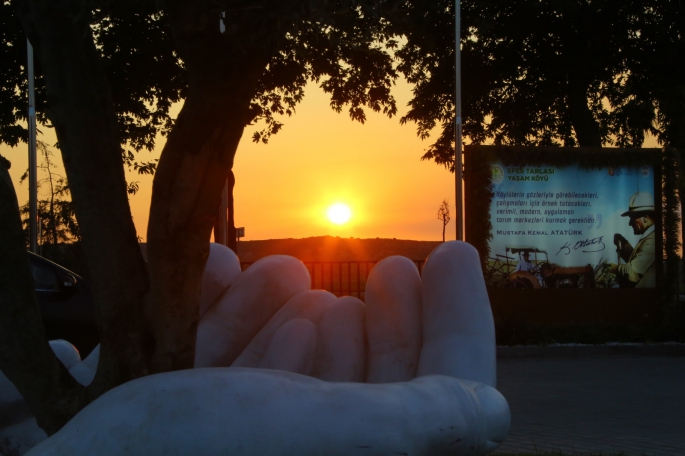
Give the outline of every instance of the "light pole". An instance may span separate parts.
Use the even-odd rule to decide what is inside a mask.
[[[29,156],[29,223],[30,245],[30,251],[37,254],[37,164],[36,141],[36,120],[35,99],[34,78],[33,49],[31,43],[27,40],[27,67],[29,107],[28,112]]]
[[[455,105],[456,109],[455,126],[455,168],[456,216],[456,240],[464,240],[463,208],[462,181],[462,129],[461,106],[461,70],[460,21],[460,0],[455,0],[455,70],[456,74],[455,87]]]

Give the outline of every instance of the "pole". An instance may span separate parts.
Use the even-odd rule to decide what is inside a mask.
[[[27,40],[27,54],[28,92],[29,104],[28,114],[29,152],[29,223],[30,245],[30,251],[37,254],[37,237],[38,233],[37,226],[37,164],[36,141],[36,122],[35,99],[34,78],[33,49],[31,43]]]
[[[455,88],[456,109],[455,128],[455,178],[456,200],[456,240],[464,240],[463,208],[462,173],[462,129],[461,106],[461,51],[460,38],[461,34],[460,27],[460,0],[455,0],[455,69],[456,73]]]

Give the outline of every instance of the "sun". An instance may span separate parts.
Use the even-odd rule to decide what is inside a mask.
[[[331,206],[327,211],[327,215],[330,221],[336,224],[340,225],[346,223],[351,217],[351,212],[350,208],[346,204],[340,203],[336,203]]]

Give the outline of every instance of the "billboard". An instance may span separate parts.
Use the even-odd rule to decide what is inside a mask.
[[[656,266],[658,214],[654,199],[655,175],[654,165],[624,166],[609,166],[586,169],[577,164],[562,167],[547,165],[507,165],[502,159],[490,162],[492,190],[489,211],[491,225],[490,254],[486,274],[491,286],[510,288],[653,288],[656,284]]]

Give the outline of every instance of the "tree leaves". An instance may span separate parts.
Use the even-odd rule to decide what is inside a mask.
[[[655,133],[665,142],[662,132],[678,130],[667,126],[684,111],[685,90],[682,98],[674,97],[682,86],[682,72],[671,67],[685,56],[682,38],[683,1],[555,0],[518,0],[507,2],[492,0],[467,0],[462,2],[462,24],[463,132],[475,145],[490,140],[497,144],[522,145],[557,145],[572,146],[585,143],[637,147],[641,145],[647,132]],[[437,126],[439,136],[423,156],[448,166],[453,162],[454,148],[454,15],[452,1],[409,0],[403,4],[404,18],[394,19],[392,31],[407,38],[396,54],[400,61],[398,69],[415,86],[409,112],[400,120],[416,122],[419,136],[426,139]]]
[[[313,8],[306,15],[300,11],[299,21],[294,21],[278,43],[279,51],[275,53],[261,79],[257,95],[253,100],[255,117],[249,121],[263,121],[266,127],[253,135],[253,141],[267,142],[269,137],[281,129],[282,123],[274,116],[293,115],[296,106],[304,97],[304,87],[308,81],[318,82],[322,89],[331,96],[330,106],[339,113],[347,106],[350,118],[363,123],[366,119],[364,106],[392,117],[397,113],[396,102],[390,91],[398,75],[394,67],[393,57],[387,50],[397,46],[380,11],[384,2],[357,2],[341,1],[329,9],[325,9],[326,3]]]

